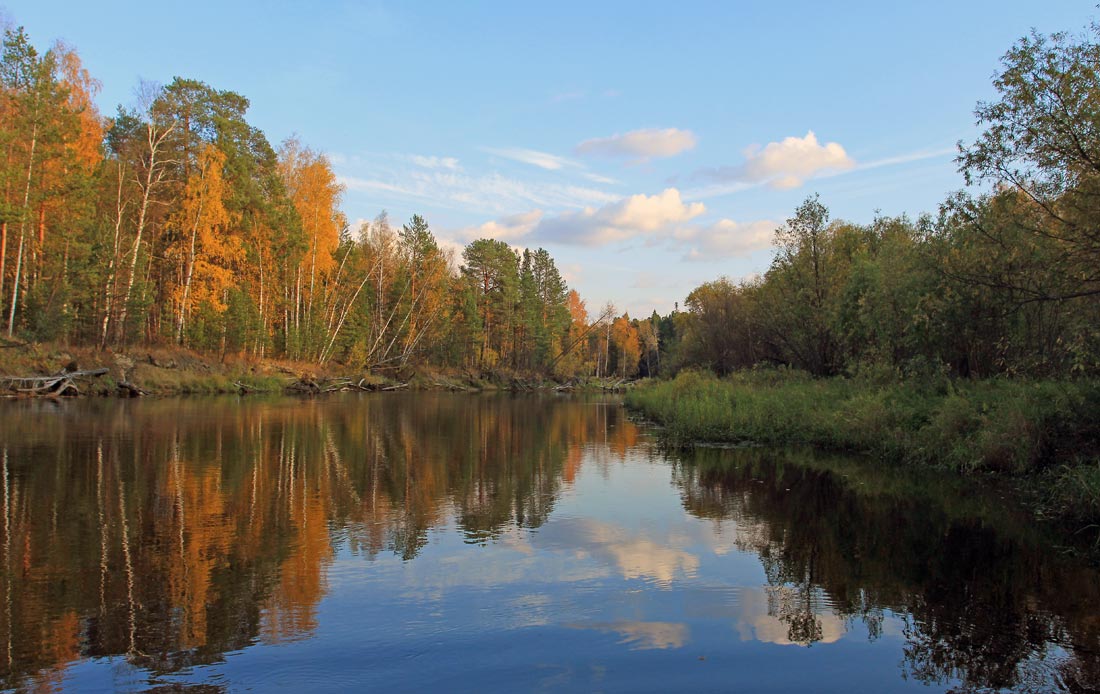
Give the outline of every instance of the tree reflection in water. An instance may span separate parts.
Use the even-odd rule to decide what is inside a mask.
[[[688,512],[717,522],[735,522],[738,547],[758,554],[765,567],[769,585],[769,613],[786,623],[791,642],[809,644],[823,640],[822,614],[864,621],[872,639],[881,634],[884,609],[903,618],[905,674],[921,681],[943,683],[960,679],[965,690],[1022,687],[1038,681],[1044,692],[1060,679],[1070,691],[1087,691],[1100,684],[1100,586],[1096,569],[1062,556],[1034,520],[1005,503],[999,494],[981,493],[956,478],[902,470],[809,451],[728,450],[701,448],[680,455],[673,474]],[[1063,647],[1070,656],[1056,661],[1059,672],[1051,673],[1052,663],[1035,657]]]
[[[616,462],[637,455],[665,464],[688,512],[760,559],[768,585],[745,588],[740,600],[768,618],[737,627],[745,639],[819,646],[840,640],[853,620],[864,624],[872,640],[882,635],[888,616],[902,627],[906,676],[930,683],[961,681],[963,688],[1082,689],[1100,682],[1100,588],[1097,571],[1052,550],[1045,533],[994,495],[962,487],[955,481],[797,451],[697,449],[687,453],[660,453],[616,404],[533,397],[411,394],[311,400],[193,400],[12,404],[1,419],[3,554],[0,672],[4,686],[59,687],[68,665],[82,658],[120,656],[154,676],[221,661],[230,651],[303,639],[318,630],[318,612],[338,551],[373,559],[387,553],[416,562],[434,533],[453,526],[470,544],[513,540],[514,530],[547,527],[530,551],[570,551],[617,564],[624,580],[651,580],[660,591],[694,579],[700,561],[681,547],[592,519],[566,518],[550,524],[555,507],[586,465],[612,476]],[[679,649],[690,641],[689,630],[678,622],[640,619],[566,625],[618,636],[626,649]]]

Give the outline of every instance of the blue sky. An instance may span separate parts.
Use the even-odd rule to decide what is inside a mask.
[[[990,81],[1004,52],[1028,30],[1080,32],[1098,12],[1092,2],[684,2],[437,2],[427,3],[323,2],[18,2],[2,5],[41,48],[60,38],[74,46],[103,88],[99,101],[105,115],[132,101],[139,79],[166,83],[179,74],[250,98],[249,118],[276,145],[291,134],[330,156],[346,190],[343,207],[351,220],[369,219],[385,208],[396,224],[420,212],[440,238],[454,247],[486,234],[519,246],[545,246],[594,312],[607,300],[634,315],[668,311],[699,283],[724,275],[737,279],[768,268],[772,230],[809,194],[818,192],[835,217],[864,222],[882,214],[934,212],[947,193],[963,186],[952,159],[956,141],[975,137],[974,103],[994,96]]]

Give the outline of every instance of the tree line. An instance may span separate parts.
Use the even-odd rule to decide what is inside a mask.
[[[500,240],[480,239],[466,246],[460,259],[440,247],[427,222],[419,215],[397,226],[384,213],[354,229],[339,208],[343,191],[328,159],[292,137],[275,149],[246,116],[250,101],[239,94],[180,77],[165,86],[141,84],[138,105],[103,118],[94,104],[100,85],[83,66],[74,48],[59,43],[40,54],[21,27],[5,31],[0,68],[0,322],[6,336],[112,348],[133,344],[177,344],[202,351],[342,362],[365,368],[439,367],[517,370],[559,376],[610,375],[631,330],[629,319],[616,322],[610,304],[593,320],[580,296],[568,286],[545,249],[515,250]]]
[[[978,105],[974,113],[983,132],[973,143],[960,144],[957,162],[967,184],[977,184],[977,191],[953,193],[941,206],[938,215],[878,217],[868,225],[832,219],[817,195],[807,198],[776,232],[774,261],[763,275],[737,282],[724,278],[699,285],[687,298],[684,311],[651,321],[663,331],[660,348],[670,369],[701,365],[722,374],[762,364],[789,365],[821,376],[864,373],[914,375],[1071,377],[1100,374],[1100,27],[1094,25],[1083,35],[1033,33],[1019,41],[1002,59],[1002,69],[993,82],[998,99]]]

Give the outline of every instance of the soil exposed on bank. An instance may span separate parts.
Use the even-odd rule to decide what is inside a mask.
[[[486,372],[416,368],[376,371],[337,362],[319,363],[238,355],[210,355],[178,347],[142,346],[101,350],[93,348],[45,344],[8,342],[0,345],[0,397],[32,397],[38,395],[61,395],[52,391],[36,392],[27,379],[88,370],[107,369],[104,375],[75,377],[66,395],[131,397],[136,395],[245,394],[261,393],[314,395],[339,391],[442,390],[475,392],[486,390],[535,391],[620,390],[628,384],[620,379],[577,379],[565,382],[550,381],[539,375],[502,370]]]

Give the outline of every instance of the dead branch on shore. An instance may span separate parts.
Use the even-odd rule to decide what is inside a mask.
[[[57,374],[49,376],[16,377],[8,376],[0,376],[0,384],[15,397],[69,396],[81,395],[81,391],[76,383],[77,379],[97,377],[108,373],[110,369],[104,368],[88,370],[71,370],[65,369]]]

